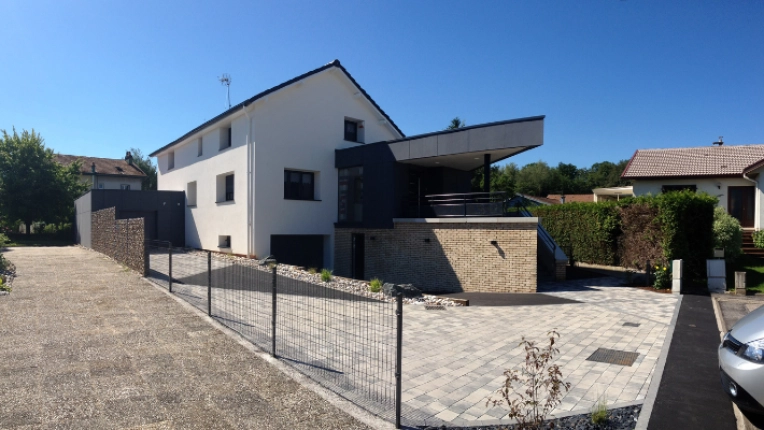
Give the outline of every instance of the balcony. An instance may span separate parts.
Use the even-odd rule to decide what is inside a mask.
[[[412,218],[464,217],[495,217],[507,215],[506,192],[483,192],[425,195],[420,202],[414,202],[408,209],[408,216]]]

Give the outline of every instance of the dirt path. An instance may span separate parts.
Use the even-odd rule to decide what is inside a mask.
[[[364,425],[297,383],[132,273],[94,252],[75,247],[15,248],[4,253],[18,268],[11,295],[0,297],[0,428],[79,428],[217,429],[368,429]]]

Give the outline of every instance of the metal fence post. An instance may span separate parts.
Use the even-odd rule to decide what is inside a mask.
[[[276,264],[273,264],[271,269],[272,275],[272,336],[271,355],[276,358],[276,321],[277,299],[277,269]]]
[[[168,249],[169,263],[169,271],[168,269],[169,275],[169,292],[172,292],[172,285],[173,281],[172,274],[172,246],[170,242],[169,245]]]
[[[208,316],[212,316],[211,307],[211,296],[212,292],[211,277],[211,251],[207,251],[207,275],[208,297]]]
[[[402,356],[403,312],[403,296],[400,292],[397,294],[396,325],[396,373],[395,371],[396,385],[395,414],[395,429],[401,429],[401,406],[402,384]]]

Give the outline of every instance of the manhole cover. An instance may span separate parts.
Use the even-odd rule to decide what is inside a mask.
[[[608,349],[604,348],[598,348],[592,355],[587,358],[588,361],[603,362],[603,363],[616,364],[626,366],[631,366],[639,355],[639,353]]]
[[[445,308],[444,306],[436,305],[425,305],[425,309],[428,310],[445,310]]]
[[[626,321],[623,325],[623,326],[630,327],[639,327],[640,325],[639,323],[627,322]]]

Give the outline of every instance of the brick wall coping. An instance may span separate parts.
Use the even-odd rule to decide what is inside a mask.
[[[453,224],[490,223],[513,224],[538,224],[540,218],[536,217],[456,217],[452,218],[394,218],[393,223],[432,223]]]

